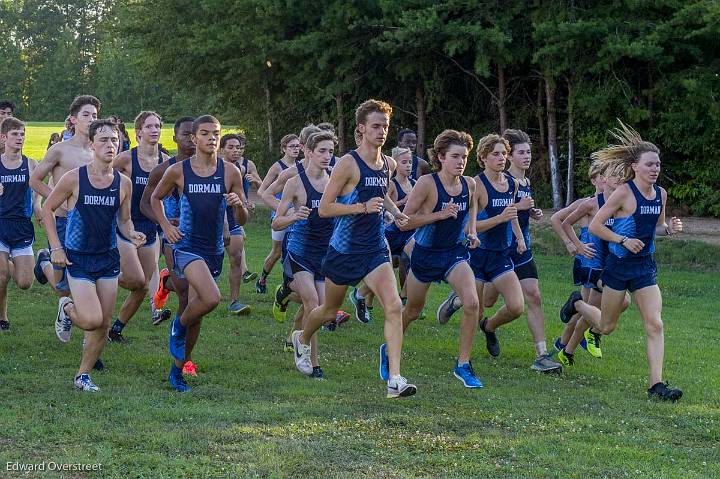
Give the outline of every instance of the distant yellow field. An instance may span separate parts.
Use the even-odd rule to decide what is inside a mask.
[[[63,123],[55,122],[28,122],[26,132],[26,143],[23,151],[25,155],[38,161],[42,159],[46,151],[51,134],[55,132],[60,133],[64,127]],[[172,125],[164,125],[162,131],[160,141],[163,145],[171,154],[175,154],[175,145],[172,139],[173,134]],[[128,133],[132,140],[132,145],[135,146],[134,135],[134,128],[128,128]],[[234,132],[238,131],[236,127],[231,127],[223,130],[223,133]]]

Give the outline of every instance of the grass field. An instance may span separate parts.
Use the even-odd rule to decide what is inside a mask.
[[[47,286],[35,284],[28,292],[9,286],[10,333],[0,334],[0,412],[0,477],[204,478],[209,477],[557,477],[624,477],[691,478],[720,477],[720,377],[717,373],[720,298],[713,289],[720,267],[720,248],[699,243],[660,240],[658,250],[666,336],[666,378],[686,392],[678,404],[662,404],[646,400],[647,374],[642,323],[634,305],[623,317],[617,331],[603,341],[604,359],[596,360],[579,350],[575,365],[560,376],[543,376],[528,370],[534,354],[525,315],[499,331],[503,354],[495,360],[487,355],[481,334],[474,349],[474,365],[486,388],[468,391],[451,375],[459,330],[457,318],[441,328],[432,314],[449,290],[446,285],[431,287],[429,301],[430,317],[413,325],[405,338],[402,371],[420,389],[415,397],[398,402],[384,399],[385,385],[378,379],[376,351],[382,340],[382,314],[369,326],[352,320],[334,332],[320,332],[320,359],[328,380],[316,381],[300,376],[282,345],[288,326],[271,319],[271,295],[257,295],[250,285],[244,285],[240,296],[253,307],[250,317],[226,315],[227,297],[207,319],[194,356],[200,376],[189,381],[194,390],[185,396],[171,391],[166,380],[170,361],[167,349],[168,324],[152,327],[146,305],[125,330],[130,345],[109,344],[103,354],[107,370],[92,375],[102,392],[93,395],[74,392],[71,380],[79,362],[82,332],[76,329],[69,344],[58,343],[53,330],[57,302]],[[570,258],[561,256],[562,247],[546,229],[534,233],[549,340],[562,331],[557,312],[570,290]],[[258,272],[269,245],[267,212],[259,211],[247,226],[249,267]],[[6,463],[102,464],[101,472],[19,472],[6,470]],[[35,123],[28,129],[26,155],[41,159],[51,131],[60,131],[62,125]],[[227,259],[220,290],[228,294]],[[276,267],[268,287],[271,292],[280,279]],[[161,141],[172,144],[169,128]],[[46,244],[39,228],[37,246]]]
[[[195,354],[200,376],[189,381],[195,390],[183,395],[171,391],[165,380],[170,363],[167,348],[168,324],[152,327],[146,306],[125,330],[130,345],[109,344],[103,355],[107,370],[92,376],[101,389],[100,394],[75,393],[71,381],[79,360],[82,333],[75,331],[69,344],[58,343],[53,330],[57,302],[47,287],[36,284],[27,292],[9,288],[11,332],[0,335],[2,412],[0,416],[0,477],[91,477],[134,478],[233,477],[720,477],[720,381],[716,370],[720,349],[716,340],[720,299],[709,287],[717,275],[678,259],[672,269],[661,264],[660,284],[665,294],[666,378],[684,389],[686,395],[677,405],[648,402],[643,330],[636,308],[630,307],[616,332],[604,341],[604,359],[598,361],[579,351],[576,366],[559,376],[542,376],[529,370],[533,346],[523,317],[498,332],[503,352],[496,360],[487,356],[482,335],[475,346],[474,365],[486,388],[467,391],[450,373],[457,350],[458,318],[441,328],[432,316],[413,325],[404,342],[403,373],[420,388],[413,399],[392,401],[384,398],[385,386],[377,377],[376,351],[382,340],[382,319],[365,326],[354,319],[334,332],[320,332],[321,360],[328,380],[318,381],[301,376],[294,368],[291,354],[281,351],[287,325],[272,320],[270,295],[257,295],[245,284],[241,296],[254,308],[247,318],[226,315],[227,299],[207,319]],[[570,258],[544,255],[538,258],[549,339],[562,330],[556,313],[569,292]],[[267,248],[268,220],[263,211],[247,225],[250,269],[258,271]],[[43,463],[102,463],[102,472],[5,472],[5,463]],[[449,291],[446,285],[432,287],[429,304],[432,312]],[[662,242],[659,250],[691,250],[696,245]],[[227,295],[227,276],[223,274],[220,289]],[[271,291],[280,277],[276,270],[271,277]],[[707,252],[707,258],[717,257],[717,249]]]

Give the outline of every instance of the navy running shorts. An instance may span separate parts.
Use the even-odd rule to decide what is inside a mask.
[[[174,267],[176,274],[179,278],[185,278],[184,271],[189,264],[197,260],[201,260],[205,262],[212,277],[217,280],[222,272],[224,253],[215,255],[194,253],[182,250],[176,249],[173,250],[173,257]]]
[[[32,221],[27,217],[22,219],[0,219],[0,251],[8,253],[11,256],[18,256],[33,255],[32,246],[35,239],[34,227]]]
[[[417,280],[424,283],[447,281],[447,277],[454,268],[459,264],[463,262],[468,262],[470,255],[467,249],[464,245],[460,244],[449,250],[440,250],[424,247],[416,243],[411,256],[410,266],[410,270]]]
[[[322,263],[322,258],[306,256],[300,256],[288,251],[283,262],[284,272],[285,276],[291,279],[294,278],[295,273],[301,272],[307,272],[313,275],[314,281],[319,282],[324,281],[326,277],[321,273]]]
[[[513,271],[514,266],[510,256],[509,250],[499,251],[488,250],[477,248],[470,251],[470,258],[469,262],[475,276],[476,281],[485,282],[492,282],[498,277],[508,272]]]
[[[515,264],[514,269],[517,276],[519,280],[530,279],[539,279],[537,267],[535,262],[531,256],[531,259],[521,264]]]
[[[149,220],[140,220],[136,221],[133,221],[133,225],[136,231],[143,233],[146,237],[146,242],[142,247],[149,247],[154,245],[157,239],[157,225],[153,222]],[[133,242],[123,236],[118,227],[116,231],[118,239],[127,243],[131,243]]]
[[[87,281],[94,283],[102,279],[114,279],[118,277],[120,273],[120,256],[117,247],[106,252],[100,253],[86,253],[70,250],[66,251],[67,259],[72,263],[65,268],[70,279]]]
[[[373,252],[350,254],[344,254],[337,251],[332,246],[328,246],[327,253],[322,262],[321,273],[327,278],[337,285],[355,286],[366,276],[371,272],[384,263],[390,263],[389,250],[385,248],[379,251]]]
[[[410,240],[415,232],[413,231],[402,231],[395,229],[385,229],[385,237],[392,256],[400,256],[402,253],[405,246]]]
[[[631,256],[623,258],[619,258],[613,254],[609,254],[607,258],[605,268],[602,274],[603,285],[617,291],[625,291],[633,292],[640,289],[657,284],[657,268],[656,263],[652,255],[638,256]]]

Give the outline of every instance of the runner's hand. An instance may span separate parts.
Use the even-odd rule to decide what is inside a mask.
[[[459,205],[454,202],[452,197],[450,202],[446,204],[442,210],[438,212],[440,219],[456,218],[459,211]]]
[[[409,218],[409,217],[403,213],[399,211],[397,216],[395,216],[395,222],[398,227],[403,227],[408,224]]]
[[[576,246],[576,254],[579,254],[583,256],[588,259],[592,259],[595,256],[596,252],[592,244],[590,243],[581,243],[581,245],[578,249]]]
[[[163,232],[166,240],[170,243],[174,244],[180,241],[184,235],[180,229],[176,226],[171,223],[167,229],[163,226]]]
[[[64,249],[58,249],[50,252],[50,257],[52,264],[61,267],[65,267],[72,264],[67,258]]]
[[[365,202],[365,207],[368,214],[377,214],[382,212],[384,203],[384,198],[380,197],[375,197]]]
[[[683,231],[683,225],[682,221],[678,218],[676,217],[672,217],[668,225],[668,230],[671,235],[679,233]]]
[[[517,252],[518,254],[522,254],[528,250],[527,246],[524,240],[525,239],[519,239],[518,242],[517,248]]]
[[[130,238],[131,242],[135,245],[136,248],[138,248],[145,244],[146,240],[146,236],[144,233],[136,231],[132,231],[130,234]]]
[[[225,194],[224,193],[224,197],[228,206],[237,206],[242,204],[241,200],[237,194],[233,192]]]
[[[624,242],[622,246],[623,246],[632,253],[636,253],[640,252],[643,248],[644,244],[641,240],[633,238],[629,238]]]
[[[529,196],[525,196],[527,197],[523,197],[520,201],[516,202],[516,208],[519,210],[529,210],[533,208],[534,206],[534,199]]]
[[[294,216],[297,221],[306,220],[309,216],[311,212],[311,209],[303,205],[294,211]]]
[[[476,234],[467,234],[466,236],[467,244],[467,248],[472,249],[473,249],[477,248],[480,244],[480,242]]]
[[[530,211],[530,217],[534,220],[540,220],[543,216],[543,212],[541,209],[537,208],[531,208]]]
[[[517,208],[513,205],[509,205],[504,209],[500,215],[499,215],[503,222],[510,221],[517,218]]]

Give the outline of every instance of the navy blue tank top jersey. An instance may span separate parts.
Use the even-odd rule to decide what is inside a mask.
[[[412,157],[411,173],[410,177],[415,180],[417,180],[419,172],[418,171],[420,158],[417,155],[413,154]]]
[[[241,163],[243,169],[245,173],[242,177],[242,182],[243,190],[246,200],[250,199],[249,198],[250,185],[251,185],[250,181],[245,177],[249,172],[249,161],[244,157]]]
[[[221,255],[224,249],[223,239],[224,216],[228,207],[224,197],[226,192],[225,183],[225,169],[223,160],[218,159],[216,170],[212,175],[205,177],[199,176],[193,171],[190,160],[183,161],[183,171],[184,183],[183,190],[180,200],[180,223],[179,228],[184,235],[176,245],[176,249],[201,255]]]
[[[299,172],[299,177],[306,193],[306,199],[305,206],[311,210],[309,217],[305,220],[294,223],[292,233],[289,237],[287,247],[289,251],[301,258],[304,256],[313,256],[322,258],[326,253],[333,232],[334,218],[323,218],[319,216],[318,210],[322,194],[314,188],[307,175],[303,167]]]
[[[460,207],[456,218],[452,217],[421,226],[416,231],[414,237],[418,245],[440,251],[453,249],[465,239],[464,229],[468,219],[467,215],[471,199],[467,182],[464,177],[460,177],[462,188],[458,195],[452,196],[446,191],[437,173],[431,174],[437,190],[437,200],[432,212],[444,210],[451,201]]]
[[[89,254],[101,254],[117,248],[115,231],[117,226],[117,215],[120,205],[120,197],[121,177],[119,172],[114,171],[112,183],[108,187],[100,189],[94,187],[89,181],[87,165],[78,168],[79,184],[77,201],[73,209],[68,212],[65,241],[65,247],[69,250],[80,253]]]
[[[655,249],[654,240],[657,223],[662,210],[662,197],[660,188],[656,185],[652,185],[656,196],[652,199],[646,199],[638,189],[633,180],[629,180],[628,184],[636,200],[636,207],[635,211],[631,216],[614,218],[613,231],[618,235],[641,240],[644,244],[643,249],[637,253],[632,253],[623,246],[616,243],[610,243],[610,252],[619,258],[646,256],[654,253]]]
[[[581,226],[580,229],[579,233],[578,238],[581,243],[587,243],[589,242],[588,235],[588,226]],[[574,258],[578,260],[582,263],[584,256],[580,254],[576,254]]]
[[[133,222],[142,221],[150,221],[140,210],[140,202],[144,191],[148,181],[149,173],[151,173],[142,169],[138,158],[137,147],[131,148],[131,173],[130,177],[132,184],[131,209],[131,218]],[[163,162],[162,152],[159,152],[158,164]]]
[[[332,171],[336,164],[338,159],[335,155],[332,155],[331,159],[328,166],[329,170]]]
[[[508,190],[504,192],[497,191],[487,177],[483,171],[479,176],[484,185],[487,192],[487,204],[485,208],[477,214],[477,220],[485,220],[497,216],[502,213],[505,208],[514,203],[515,187],[515,180],[510,176],[505,176],[508,183]],[[488,230],[478,234],[480,241],[480,249],[495,251],[503,251],[509,248],[512,234],[511,222],[507,221],[499,224]]]
[[[27,157],[23,155],[21,163],[19,167],[14,169],[7,169],[0,160],[0,183],[2,183],[4,189],[3,193],[0,197],[0,218],[5,219],[29,219],[32,215],[32,191],[29,185],[30,170],[29,169],[29,161]]]
[[[608,251],[607,242],[594,235],[587,230],[585,236],[583,243],[590,243],[595,251],[593,258],[589,259],[584,256],[580,255],[581,265],[585,267],[597,269],[603,269]],[[599,210],[605,204],[604,193],[599,193],[596,198]],[[606,226],[609,224],[606,221]]]
[[[345,254],[372,253],[385,250],[386,246],[384,231],[383,211],[375,214],[363,214],[345,215],[337,217],[335,221],[335,226],[330,244],[336,251]],[[383,167],[379,170],[375,170],[369,167],[355,149],[348,153],[356,160],[360,173],[360,180],[351,192],[337,198],[338,203],[351,204],[363,203],[375,197],[385,198],[387,193],[388,177],[388,163],[383,154]]]
[[[281,172],[289,168],[283,161],[277,159],[276,163],[280,166],[281,170]],[[275,198],[279,200],[282,198],[282,192],[279,192],[275,194]],[[275,211],[271,209],[270,214],[271,220],[275,218],[276,213]],[[302,163],[298,162],[294,162],[296,167],[300,165]]]
[[[177,218],[179,217],[179,198],[180,196],[176,188],[174,188],[171,194],[163,200],[163,203],[165,212],[165,216],[170,219]],[[177,161],[176,157],[172,156],[174,157],[169,158],[168,162],[170,166],[174,165]]]
[[[404,191],[395,176],[391,180],[395,185],[397,193],[397,203],[407,197],[408,193]],[[386,228],[386,232],[395,233],[401,231],[394,222],[389,224]],[[417,181],[412,178],[408,177],[410,183],[413,188],[415,185]],[[403,206],[399,206],[400,211],[404,211],[405,204],[401,205]],[[415,230],[404,232],[407,233],[411,233]]]
[[[518,210],[517,212],[519,225],[522,232],[527,249],[531,250],[531,238],[529,224],[530,226],[530,209],[526,210]],[[515,200],[515,204],[526,197],[532,197],[532,191],[529,184],[529,180],[526,179],[525,185],[523,184],[507,171],[505,175],[517,182],[518,188]],[[510,228],[511,240],[510,246],[512,250],[517,248],[517,239]]]

